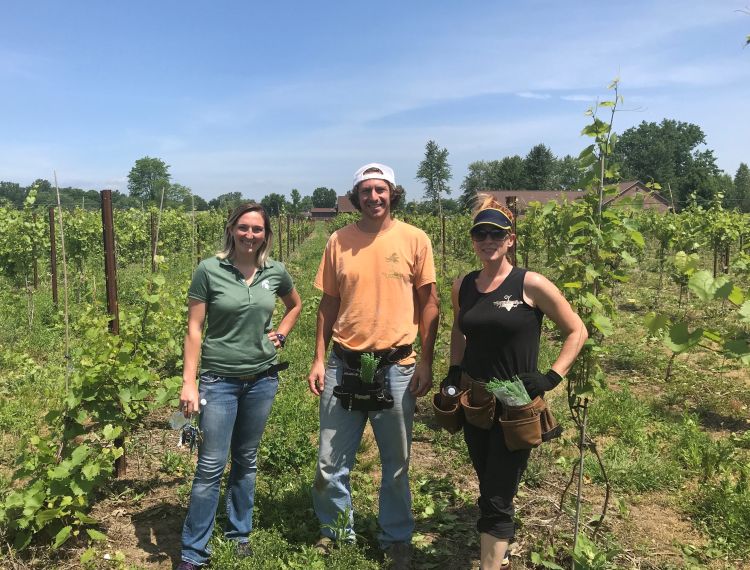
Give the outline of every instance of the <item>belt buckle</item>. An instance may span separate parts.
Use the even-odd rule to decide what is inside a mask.
[[[255,375],[247,375],[238,377],[239,380],[242,381],[247,381],[245,382],[253,381],[257,378],[257,374]]]

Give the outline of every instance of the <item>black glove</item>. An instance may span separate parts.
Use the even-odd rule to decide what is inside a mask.
[[[522,381],[530,398],[533,399],[538,396],[543,396],[545,392],[554,389],[563,379],[555,370],[551,369],[544,374],[538,371],[534,372],[521,373],[517,375]]]
[[[462,370],[460,365],[451,365],[445,378],[441,382],[440,386],[441,390],[450,385],[454,386],[459,387],[462,374]]]

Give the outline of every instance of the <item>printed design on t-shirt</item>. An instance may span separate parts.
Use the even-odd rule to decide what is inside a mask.
[[[389,256],[385,258],[385,261],[391,265],[390,270],[384,274],[385,278],[390,279],[403,279],[403,274],[398,271],[398,266],[400,259],[398,253],[394,252]]]
[[[494,301],[493,304],[499,309],[505,309],[509,312],[517,306],[522,304],[522,301],[518,300],[511,300],[512,295],[505,295],[503,301]]]

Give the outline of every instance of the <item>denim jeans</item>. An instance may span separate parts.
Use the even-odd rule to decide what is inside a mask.
[[[247,542],[252,525],[256,471],[257,450],[278,386],[278,375],[274,374],[249,382],[204,372],[200,377],[199,396],[207,401],[201,408],[199,423],[202,434],[188,512],[183,526],[181,559],[201,566],[209,561],[208,543],[212,534],[219,497],[221,481],[230,448],[232,458],[226,490],[227,523],[225,530],[225,538],[239,542]]]
[[[312,491],[313,505],[321,526],[321,535],[339,539],[334,531],[341,522],[345,523],[345,537],[354,541],[353,514],[350,483],[350,475],[367,420],[370,420],[379,450],[382,468],[378,520],[381,531],[378,537],[381,547],[386,548],[394,542],[411,542],[414,525],[408,476],[413,421],[416,399],[408,389],[415,366],[389,365],[386,372],[386,382],[394,400],[394,408],[368,412],[345,409],[333,395],[333,388],[341,382],[343,369],[342,360],[332,353],[326,369],[324,390],[320,398],[320,438],[318,464]],[[343,518],[348,511],[348,521]]]

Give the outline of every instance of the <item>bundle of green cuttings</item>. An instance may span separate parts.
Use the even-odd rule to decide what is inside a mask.
[[[369,384],[373,383],[375,373],[377,368],[378,360],[372,353],[366,352],[361,355],[360,362],[360,376],[363,383]]]
[[[523,406],[528,404],[532,401],[527,392],[521,379],[517,375],[511,380],[503,380],[493,379],[488,382],[485,387],[491,393],[505,406]]]

